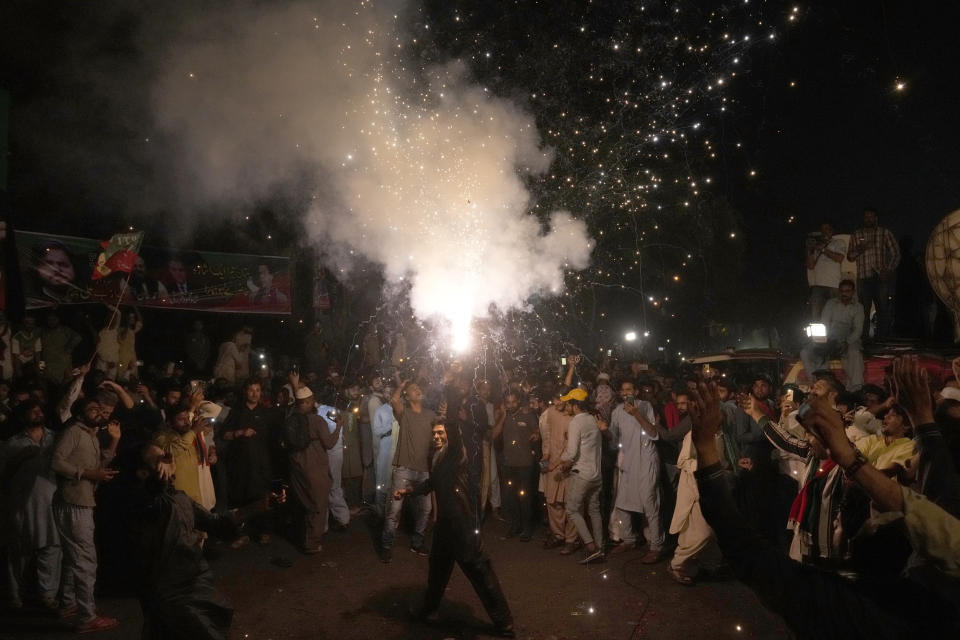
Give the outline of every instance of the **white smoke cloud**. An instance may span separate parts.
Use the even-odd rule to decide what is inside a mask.
[[[404,3],[334,2],[285,4],[259,4],[189,22],[165,51],[152,99],[158,126],[178,141],[180,197],[195,204],[257,201],[308,176],[319,195],[308,213],[307,228],[312,240],[334,250],[343,269],[352,251],[382,265],[389,282],[409,278],[411,305],[420,317],[440,316],[452,322],[455,343],[465,342],[471,318],[485,316],[491,304],[503,309],[522,307],[533,293],[562,291],[564,270],[585,268],[593,245],[584,224],[563,210],[549,216],[547,229],[529,212],[532,202],[524,177],[547,171],[553,153],[542,145],[532,116],[510,101],[492,95],[474,81],[461,61],[422,70],[407,52],[414,36],[402,32]]]

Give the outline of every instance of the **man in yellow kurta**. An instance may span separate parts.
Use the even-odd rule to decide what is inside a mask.
[[[196,445],[196,433],[191,427],[191,412],[186,405],[181,405],[167,412],[167,426],[154,437],[153,443],[163,449],[165,453],[172,455],[175,466],[174,483],[175,488],[184,492],[196,503],[202,504],[198,469],[199,461]]]
[[[879,433],[865,437],[856,441],[855,445],[875,468],[889,475],[896,472],[898,467],[904,467],[906,460],[913,456],[914,444],[909,435],[910,428],[905,413],[899,406],[895,405],[889,409],[884,417]]]

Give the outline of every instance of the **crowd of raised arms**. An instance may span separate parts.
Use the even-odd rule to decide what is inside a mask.
[[[94,595],[98,578],[137,595],[154,637],[227,637],[233,609],[216,589],[204,550],[215,543],[231,554],[282,535],[306,554],[323,553],[324,534],[362,516],[380,525],[379,560],[388,564],[401,537],[413,552],[427,557],[439,524],[431,524],[431,511],[459,509],[478,536],[488,518],[504,520],[519,553],[559,554],[582,564],[602,562],[611,554],[635,554],[644,564],[662,564],[682,589],[708,575],[742,580],[801,637],[901,637],[957,628],[960,597],[960,385],[955,374],[935,381],[909,356],[892,361],[883,387],[867,385],[850,392],[828,370],[811,371],[809,388],[773,386],[771,379],[692,367],[674,370],[640,361],[591,363],[571,355],[565,369],[546,372],[488,368],[473,362],[409,361],[400,367],[341,368],[341,363],[310,358],[275,370],[261,363],[251,330],[242,330],[221,345],[215,359],[200,326],[187,336],[183,363],[148,366],[137,360],[136,335],[143,322],[135,315],[107,327],[90,364],[72,361],[79,338],[52,313],[41,326],[29,316],[16,328],[4,324],[3,379],[0,383],[0,486],[7,606],[44,608],[85,632],[114,628],[118,621],[98,613]],[[453,507],[429,481],[440,454],[453,445],[464,470]],[[410,531],[400,526],[403,507],[413,512]],[[497,627],[512,634],[507,611]]]

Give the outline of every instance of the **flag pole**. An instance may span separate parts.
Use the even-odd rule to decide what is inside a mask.
[[[119,313],[119,308],[128,285],[132,272],[128,272],[121,287],[117,300],[110,315],[109,319],[104,328],[109,328]],[[92,367],[93,363],[96,359],[98,354],[98,349],[100,342],[100,337],[98,333],[95,348],[91,357],[87,364],[88,367]]]
[[[116,301],[105,328],[109,328],[113,323],[119,313],[119,308],[128,287],[132,274],[132,269],[126,271],[126,273]],[[97,339],[93,354],[87,364],[89,368],[97,358],[100,341],[99,333]],[[140,243],[142,240],[142,232],[140,232],[140,237],[136,245],[136,251],[140,251]],[[100,258],[104,258],[103,253]]]

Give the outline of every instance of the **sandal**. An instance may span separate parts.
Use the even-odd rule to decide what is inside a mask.
[[[693,578],[685,573],[681,570],[676,569],[672,567],[669,567],[669,571],[674,580],[680,584],[684,586],[692,586],[694,582]]]
[[[78,611],[77,605],[73,605],[60,609],[58,614],[61,619],[67,619],[77,615]]]
[[[119,621],[115,618],[104,616],[97,616],[91,620],[81,624],[76,627],[76,633],[87,633],[104,631],[115,628],[119,625]]]

